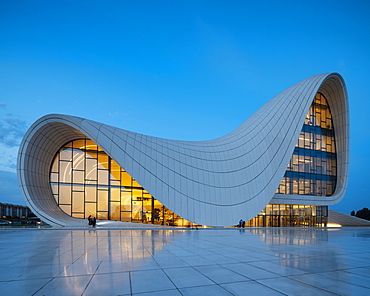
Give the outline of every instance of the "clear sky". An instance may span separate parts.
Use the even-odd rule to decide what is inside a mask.
[[[233,130],[265,103],[289,86],[313,75],[330,72],[338,72],[343,76],[348,88],[350,106],[351,134],[350,176],[347,194],[343,201],[330,208],[344,213],[370,206],[370,124],[370,1],[221,1],[86,1],[14,1],[0,1],[0,201],[26,205],[18,187],[16,172],[16,156],[21,138],[32,123],[41,116],[52,113],[68,114],[90,119],[132,131],[165,138],[187,140],[204,140],[219,137]]]

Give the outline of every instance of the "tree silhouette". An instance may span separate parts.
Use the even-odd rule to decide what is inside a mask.
[[[361,210],[357,211],[355,216],[359,218],[365,219],[366,220],[370,220],[370,210],[368,208],[364,208]]]

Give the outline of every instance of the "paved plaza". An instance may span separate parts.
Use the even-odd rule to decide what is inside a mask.
[[[210,229],[188,230],[160,229],[17,229],[0,229],[0,295],[94,295],[274,295],[370,295],[370,228],[353,228],[331,229],[307,228]]]

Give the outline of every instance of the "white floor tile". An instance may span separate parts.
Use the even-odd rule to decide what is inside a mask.
[[[154,292],[160,290],[167,290],[176,288],[172,282],[169,279],[165,273],[161,270],[148,270],[146,271],[134,271],[130,272],[132,289],[132,293]]]
[[[192,287],[194,286],[211,285],[215,283],[206,277],[196,270],[191,267],[183,267],[181,268],[176,268],[164,269],[165,272],[177,288]]]

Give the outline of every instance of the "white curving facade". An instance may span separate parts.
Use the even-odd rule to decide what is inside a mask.
[[[61,210],[53,197],[50,185],[50,166],[56,154],[65,143],[77,139],[87,138],[93,141],[132,176],[153,196],[171,210],[185,219],[198,224],[214,226],[224,226],[233,225],[241,217],[248,220],[254,217],[269,203],[317,205],[331,205],[337,203],[343,198],[347,188],[349,155],[349,114],[347,92],[343,78],[337,72],[313,76],[298,83],[285,90],[273,98],[236,129],[223,137],[207,141],[180,141],[157,138],[128,131],[86,119],[72,116],[55,114],[47,115],[36,121],[27,132],[20,146],[18,160],[18,176],[20,187],[31,210],[43,220],[53,225],[68,226],[86,225],[86,220],[73,218]],[[331,196],[327,196],[275,194],[287,168],[307,113],[318,91],[326,97],[331,112],[334,127],[337,158],[337,181],[335,191]]]

